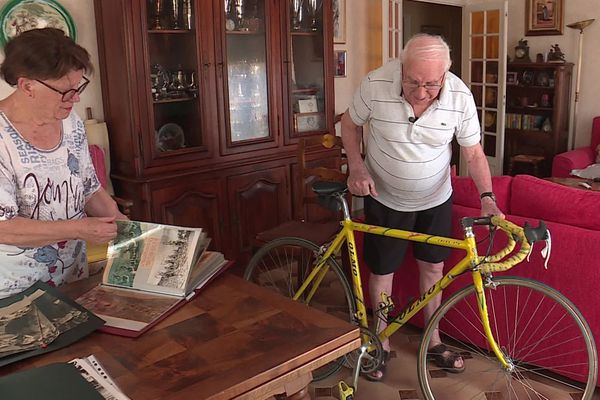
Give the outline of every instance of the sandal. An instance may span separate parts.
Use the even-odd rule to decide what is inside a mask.
[[[383,358],[382,362],[376,370],[370,373],[365,375],[366,379],[372,382],[378,382],[382,380],[385,375],[386,369],[386,365],[390,358],[390,351],[385,351],[384,349],[383,354]]]
[[[428,353],[431,359],[435,362],[436,366],[448,372],[455,373],[462,373],[465,369],[464,360],[461,356],[459,353],[449,350],[445,344],[441,343],[429,349]],[[456,361],[460,359],[463,360],[463,366],[460,368],[455,367]],[[445,353],[450,353],[446,356]]]

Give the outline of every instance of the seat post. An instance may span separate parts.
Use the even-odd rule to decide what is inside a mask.
[[[348,204],[345,197],[344,193],[337,193],[336,196],[342,207],[345,222],[346,221],[351,220],[351,217]]]

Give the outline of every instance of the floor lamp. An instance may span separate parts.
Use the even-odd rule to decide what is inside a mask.
[[[594,19],[589,19],[587,20],[580,21],[570,24],[568,24],[567,27],[575,29],[579,29],[579,48],[577,65],[576,88],[574,106],[574,111],[573,126],[572,131],[573,133],[569,145],[569,149],[573,149],[575,145],[576,139],[577,117],[577,110],[579,99],[580,88],[581,74],[582,58],[583,50],[583,30],[588,26],[596,20]]]

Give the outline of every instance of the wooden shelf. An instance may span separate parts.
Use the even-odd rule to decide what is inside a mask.
[[[155,104],[161,104],[172,103],[185,102],[192,101],[197,99],[197,97],[186,97],[184,98],[169,98],[165,99],[153,100],[154,105]]]
[[[161,30],[148,30],[149,35],[150,34],[191,34],[195,32],[195,30],[191,29],[163,29]]]

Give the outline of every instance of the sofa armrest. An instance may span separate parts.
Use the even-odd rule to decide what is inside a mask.
[[[583,147],[556,155],[553,159],[552,166],[552,177],[569,177],[572,169],[583,169],[594,163],[595,157],[593,150],[589,147]]]

